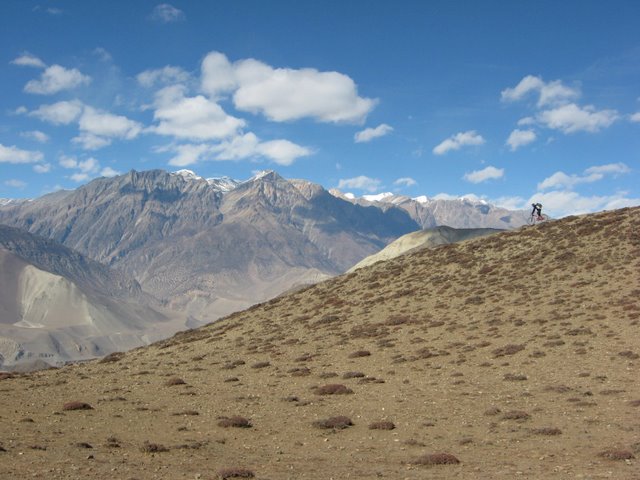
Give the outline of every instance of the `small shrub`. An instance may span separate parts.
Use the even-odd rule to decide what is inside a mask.
[[[526,375],[514,374],[509,373],[504,375],[503,379],[506,381],[526,381],[528,377]]]
[[[351,419],[345,416],[337,416],[335,417],[330,417],[330,418],[313,422],[313,426],[318,428],[329,429],[334,429],[338,430],[347,428],[353,425]]]
[[[263,368],[268,367],[271,365],[270,362],[266,361],[261,361],[263,362],[258,362],[252,365],[251,368],[255,369],[259,369]]]
[[[315,393],[319,395],[330,395],[351,394],[355,393],[351,389],[342,384],[329,384],[322,386],[315,389]]]
[[[503,347],[493,350],[492,354],[493,353],[495,357],[507,356],[508,355],[513,355],[525,349],[524,345],[509,344]]]
[[[226,428],[232,427],[237,428],[248,428],[252,427],[250,420],[240,416],[234,416],[232,417],[223,417],[218,421],[218,426]]]
[[[349,354],[348,358],[355,358],[366,357],[371,355],[370,351],[366,350],[359,350]]]
[[[65,403],[63,406],[63,410],[65,411],[82,410],[92,410],[93,408],[90,404],[83,402],[77,401],[73,401],[71,402]]]
[[[254,478],[255,476],[254,472],[248,469],[244,468],[235,467],[233,468],[228,468],[222,469],[217,472],[218,478],[224,480],[234,478]]]
[[[599,453],[598,456],[606,459],[613,460],[627,460],[634,459],[635,457],[632,452],[628,450],[618,449],[609,449]]]
[[[517,411],[510,411],[503,414],[502,418],[505,420],[526,420],[530,418],[530,414],[526,413],[528,412],[521,411],[515,410]]]
[[[395,425],[393,422],[389,421],[377,421],[379,422],[374,422],[370,424],[368,428],[372,430],[391,430],[395,429]]]
[[[173,377],[165,382],[165,386],[170,386],[185,385],[186,383],[184,380],[178,377]]]
[[[544,435],[553,436],[562,434],[562,432],[559,428],[547,427],[541,427],[543,428],[538,428],[533,430],[533,433],[537,435]]]
[[[152,443],[145,441],[141,448],[140,449],[141,452],[146,453],[158,453],[165,452],[169,451],[169,449],[163,445]]]
[[[418,458],[411,463],[418,465],[447,465],[458,464],[461,462],[454,455],[447,453],[441,452],[443,453],[439,453],[427,454],[422,456]]]
[[[350,372],[346,372],[342,377],[344,379],[358,378],[362,378],[366,376],[363,372],[351,371]]]
[[[112,363],[120,361],[124,356],[124,352],[114,352],[107,355],[100,360],[99,363]]]

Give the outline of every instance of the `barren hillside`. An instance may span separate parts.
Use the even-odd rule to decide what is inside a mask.
[[[211,325],[135,351],[64,369],[2,378],[0,388],[0,478],[93,479],[182,479],[247,478],[272,479],[387,478],[391,479],[640,478],[640,207],[556,221],[398,257],[237,313]]]

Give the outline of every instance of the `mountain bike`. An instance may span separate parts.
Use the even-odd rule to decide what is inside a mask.
[[[529,217],[528,222],[527,220],[528,225],[533,225],[541,223],[549,220],[549,219],[548,215],[544,214],[538,215],[534,213]]]

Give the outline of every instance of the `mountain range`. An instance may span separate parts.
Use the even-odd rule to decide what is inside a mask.
[[[8,226],[0,225],[0,344],[0,369],[35,368],[39,366],[60,365],[68,361],[94,358],[116,351],[126,350],[163,338],[176,332],[199,324],[181,315],[166,311],[159,306],[157,301],[144,292],[136,281],[53,241]]]
[[[204,179],[187,170],[171,173],[159,169],[97,179],[73,191],[59,191],[30,201],[8,202],[0,206],[0,222],[58,242],[139,282],[143,290],[164,302],[165,306],[205,320],[212,320],[273,297],[289,289],[319,281],[344,272],[364,258],[375,253],[400,236],[439,222],[456,226],[510,228],[524,224],[525,214],[465,200],[418,201],[403,197],[389,197],[377,202],[351,199],[305,180],[286,180],[273,171],[262,172],[244,183],[227,178]]]

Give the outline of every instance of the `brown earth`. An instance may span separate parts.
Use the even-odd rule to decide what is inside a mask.
[[[274,300],[146,348],[86,364],[0,379],[0,478],[87,479],[175,479],[254,478],[265,479],[421,478],[508,479],[639,479],[640,470],[640,207],[560,220],[396,258]]]

